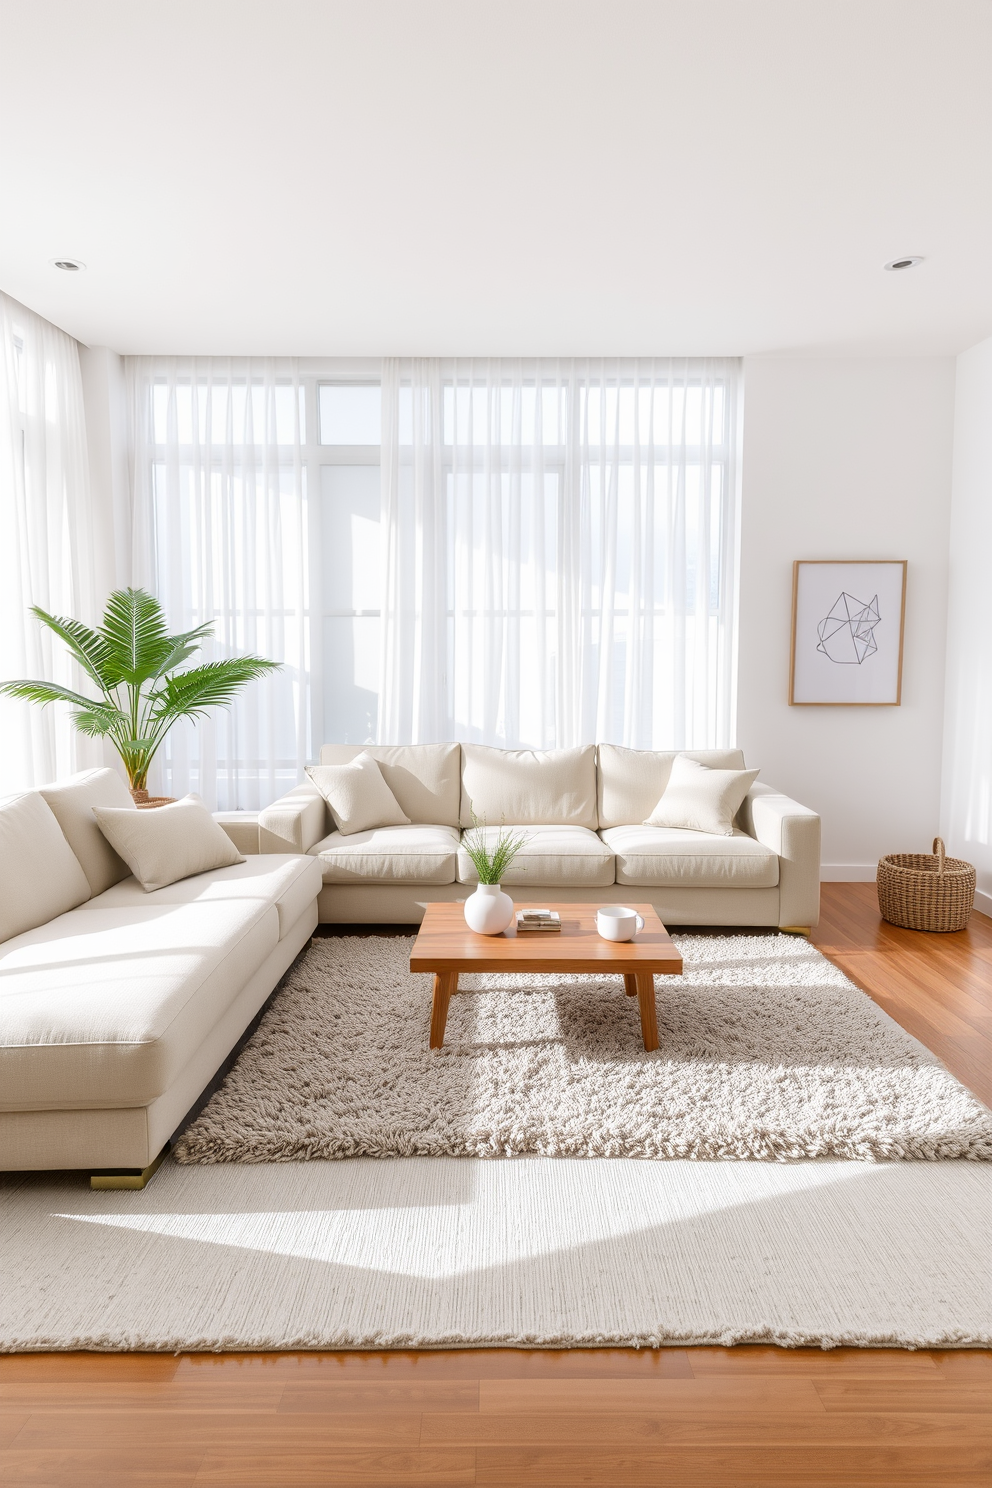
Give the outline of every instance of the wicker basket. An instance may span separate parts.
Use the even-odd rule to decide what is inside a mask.
[[[879,860],[876,883],[880,913],[885,920],[900,927],[929,932],[954,932],[965,928],[973,908],[976,885],[976,869],[965,861],[946,857],[943,839],[936,837],[933,844],[933,855],[917,854],[893,854]]]

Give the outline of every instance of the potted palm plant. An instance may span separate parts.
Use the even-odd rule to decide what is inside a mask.
[[[472,811],[473,829],[463,838],[463,845],[477,873],[479,882],[474,893],[465,903],[464,914],[469,928],[478,933],[494,935],[502,933],[512,921],[514,910],[512,898],[501,890],[502,877],[528,838],[525,833],[513,834],[503,824],[492,844],[487,833],[485,820],[480,821]]]
[[[36,618],[62,640],[101,696],[93,698],[47,681],[17,680],[0,684],[0,693],[44,705],[62,700],[77,705],[71,721],[82,734],[109,739],[121,757],[136,805],[154,804],[147,791],[147,770],[170,728],[178,719],[198,717],[212,707],[229,705],[248,682],[279,668],[279,664],[253,655],[229,658],[181,670],[213,629],[209,622],[183,633],[170,634],[161,603],[145,590],[128,588],[110,594],[101,626],[94,630],[73,619],[51,615],[37,605],[31,608]]]

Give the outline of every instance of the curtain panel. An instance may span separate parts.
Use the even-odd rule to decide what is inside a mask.
[[[389,360],[383,364],[381,473],[384,558],[379,741],[418,742],[452,738],[508,747],[564,747],[602,739],[635,747],[692,748],[728,745],[733,733],[737,601],[739,360],[485,361]]]
[[[93,549],[97,515],[92,510],[78,345],[70,336],[0,292],[0,679],[28,678],[49,680],[85,693],[91,690],[61,643],[29,613],[32,605],[93,624],[99,621],[104,594],[98,592],[98,556]],[[104,745],[77,733],[70,724],[70,705],[53,705],[43,709],[20,700],[2,699],[0,703],[0,778],[6,791],[29,787],[85,767],[104,763]]]
[[[154,788],[175,796],[195,789],[211,809],[255,809],[297,784],[310,752],[310,675],[309,552],[303,394],[297,362],[283,359],[161,358],[126,358],[130,426],[136,581],[161,598],[172,630],[185,630],[209,620],[215,632],[201,654],[204,661],[251,651],[282,663],[281,672],[251,684],[234,704],[173,728],[159,757]]]

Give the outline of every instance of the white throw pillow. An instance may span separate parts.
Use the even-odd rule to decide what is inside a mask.
[[[307,767],[307,774],[327,801],[337,829],[341,834],[350,835],[375,828],[410,824],[410,819],[403,811],[383,777],[376,761],[364,751],[347,765]]]
[[[93,807],[93,812],[101,831],[146,891],[150,892],[191,876],[246,861],[225,832],[213,819],[198,796],[191,794],[166,806],[140,810],[121,808]]]
[[[644,825],[686,829],[717,835],[733,836],[733,820],[758,774],[758,769],[740,771],[709,768],[680,754],[673,762],[668,783],[662,796]]]

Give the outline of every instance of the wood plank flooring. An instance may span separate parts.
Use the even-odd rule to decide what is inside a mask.
[[[17,1355],[0,1358],[0,1484],[58,1488],[207,1488],[274,1488],[487,1485],[491,1488],[636,1488],[889,1488],[992,1484],[992,1352],[788,1349],[748,1346],[726,1349],[524,1351],[507,1350],[279,1355]],[[880,922],[870,884],[825,885],[822,921],[812,939],[853,979],[987,1101],[992,1101],[992,921],[976,914],[966,932],[940,937],[904,933]]]
[[[987,1103],[992,1104],[992,919],[975,913],[965,931],[944,935],[930,935],[901,930],[880,920],[873,884],[823,884],[821,920],[810,939],[899,1023],[940,1057],[956,1076]]]

